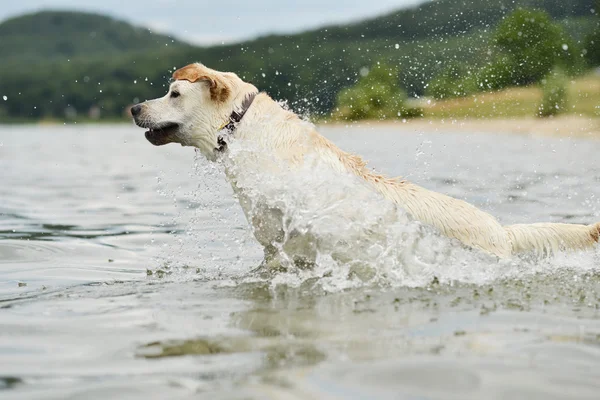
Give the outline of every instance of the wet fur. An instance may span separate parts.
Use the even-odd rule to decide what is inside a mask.
[[[553,224],[549,223],[539,224],[502,226],[493,216],[464,201],[431,191],[399,178],[390,178],[374,173],[359,156],[347,153],[319,134],[313,125],[302,120],[290,111],[283,108],[264,93],[259,93],[235,132],[235,139],[249,141],[272,154],[292,167],[301,163],[309,156],[317,156],[319,160],[340,173],[351,173],[362,179],[383,196],[397,204],[415,219],[436,228],[444,235],[458,240],[466,245],[503,258],[522,253],[550,254],[558,251],[579,250],[591,247],[597,243],[600,235],[600,225]],[[138,125],[146,127],[166,121],[180,123],[180,130],[164,140],[196,147],[210,160],[216,159],[218,128],[225,122],[232,111],[238,108],[247,95],[258,91],[254,86],[242,81],[236,74],[219,72],[198,64],[191,64],[175,72],[171,90],[180,90],[187,103],[170,102],[168,96],[143,103],[143,113],[135,119]],[[260,219],[254,214],[249,220],[254,226],[257,238],[267,249],[278,236],[261,233]],[[241,201],[248,216],[248,205]],[[228,175],[229,179],[234,183],[236,176]]]

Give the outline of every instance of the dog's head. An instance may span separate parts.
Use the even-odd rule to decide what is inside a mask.
[[[187,66],[175,71],[173,75],[174,80],[170,85],[168,93],[163,97],[143,102],[132,107],[131,112],[135,122],[139,126],[148,129],[145,134],[146,138],[153,144],[158,146],[173,142],[188,146],[196,146],[206,154],[210,154],[217,146],[217,131],[228,119],[230,114],[242,99],[250,93],[258,91],[254,86],[243,81],[235,74],[216,71],[197,63]]]

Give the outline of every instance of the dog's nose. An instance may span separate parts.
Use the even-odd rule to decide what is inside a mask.
[[[142,108],[141,104],[137,104],[133,106],[132,106],[130,110],[132,116],[136,116],[140,113]]]

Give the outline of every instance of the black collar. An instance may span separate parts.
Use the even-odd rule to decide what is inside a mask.
[[[252,93],[247,95],[242,104],[240,112],[234,110],[231,114],[229,118],[228,122],[221,126],[217,140],[218,147],[214,148],[217,152],[221,152],[225,150],[227,146],[227,144],[225,140],[225,136],[233,134],[238,124],[241,120],[252,104],[255,98],[258,93]]]

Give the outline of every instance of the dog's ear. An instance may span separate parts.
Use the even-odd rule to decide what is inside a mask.
[[[177,70],[173,74],[173,78],[176,80],[186,80],[193,83],[199,81],[205,81],[209,84],[211,99],[218,102],[224,102],[229,97],[230,91],[229,87],[225,81],[218,75],[207,69],[203,68],[198,64],[191,64]]]

